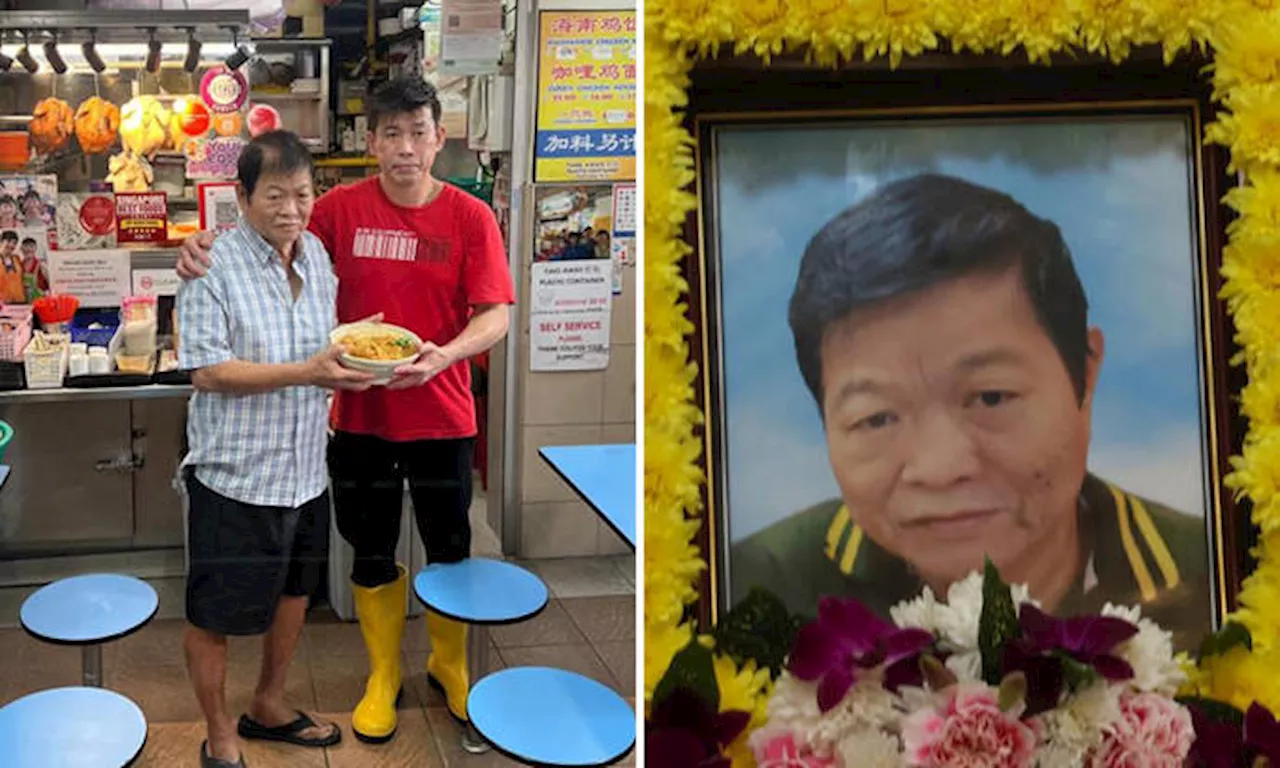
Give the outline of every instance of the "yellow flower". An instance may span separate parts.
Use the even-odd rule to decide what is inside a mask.
[[[863,48],[863,55],[866,60],[888,55],[891,69],[898,67],[904,54],[915,56],[939,46],[936,31],[939,25],[939,12],[946,4],[933,0],[851,0],[857,37]]]
[[[1214,35],[1215,56],[1211,67],[1214,74],[1214,97],[1223,100],[1232,89],[1280,84],[1280,13],[1248,13],[1226,19]]]
[[[1050,55],[1066,49],[1075,44],[1078,36],[1077,25],[1068,3],[1057,0],[999,0],[993,4],[1003,9],[1009,21],[1009,32],[1001,47],[1001,52],[1007,56],[1021,46],[1032,63],[1048,64]]]
[[[1133,0],[1143,13],[1144,24],[1152,30],[1155,39],[1163,45],[1165,64],[1171,63],[1177,54],[1191,47],[1202,48],[1223,16],[1224,4],[1219,0]]]
[[[767,719],[767,701],[772,685],[768,670],[757,669],[755,663],[749,661],[741,668],[729,657],[717,654],[713,661],[716,679],[720,695],[720,712],[743,711],[752,714],[747,729],[726,749],[726,754],[731,758],[733,767],[753,766],[751,753],[747,743],[750,732],[764,725]]]
[[[1004,42],[1010,36],[1010,20],[999,4],[988,0],[953,0],[950,4],[950,13],[940,14],[941,33],[947,37],[956,51],[970,51],[976,53],[1004,50]]]
[[[1144,14],[1134,0],[1074,0],[1073,14],[1079,20],[1080,42],[1087,51],[1106,56],[1116,63],[1127,57],[1132,47],[1148,44],[1155,40],[1154,31],[1144,23]]]
[[[644,694],[646,709],[652,698],[653,690],[664,675],[676,653],[688,645],[693,635],[691,626],[686,625],[646,626],[645,641],[645,683]]]
[[[1228,146],[1231,151],[1230,169],[1252,173],[1260,164],[1273,167],[1280,164],[1280,86],[1264,86],[1234,91],[1225,105],[1232,111],[1222,115],[1218,121],[1208,126],[1205,134],[1207,140]]]

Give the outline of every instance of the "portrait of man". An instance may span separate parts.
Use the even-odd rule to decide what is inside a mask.
[[[750,512],[753,502],[730,486],[728,567],[730,601],[737,601],[757,584],[780,596],[792,611],[813,616],[821,596],[854,596],[882,615],[927,587],[944,599],[949,586],[992,559],[1008,582],[1025,584],[1044,608],[1064,616],[1098,612],[1106,603],[1140,606],[1144,614],[1173,631],[1178,648],[1193,648],[1211,627],[1210,562],[1205,506],[1198,498],[1191,509],[1145,494],[1152,476],[1179,471],[1199,477],[1203,466],[1182,456],[1143,474],[1130,464],[1097,465],[1098,393],[1108,379],[1108,328],[1099,323],[1068,241],[1056,221],[1035,213],[1004,191],[942,172],[927,171],[887,179],[825,219],[800,252],[784,307],[790,350],[809,405],[817,414],[820,444],[834,488],[817,499],[759,518],[751,531],[733,514],[737,502]],[[744,473],[733,461],[752,457],[733,440],[737,395],[728,378],[730,477]],[[1133,329],[1119,329],[1124,354]],[[1200,418],[1194,402],[1181,421]],[[1196,360],[1181,365],[1195,381]],[[779,444],[776,467],[789,462]],[[735,487],[754,487],[751,473]]]

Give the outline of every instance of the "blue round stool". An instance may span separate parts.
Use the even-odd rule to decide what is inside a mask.
[[[573,672],[543,667],[517,667],[500,671],[488,676],[472,687],[468,700],[468,712],[478,732],[500,751],[517,760],[538,766],[605,766],[621,760],[634,748],[636,736],[635,713],[622,697],[603,684]]]
[[[99,688],[81,687],[65,687],[34,693],[0,707],[0,743],[4,744],[3,764],[8,768],[121,768],[133,762],[141,752],[146,739],[147,727],[144,715],[136,704],[120,694]]]
[[[535,616],[548,606],[549,594],[545,585],[536,575],[510,562],[486,558],[469,558],[452,564],[430,564],[414,577],[414,591],[419,600],[429,609],[448,618],[470,624],[468,655],[469,674],[473,685],[484,676],[487,667],[489,643],[487,626],[522,622]],[[463,748],[474,755],[488,751],[488,744],[469,722],[462,739]]]
[[[158,596],[150,585],[134,577],[115,574],[91,574],[67,578],[49,584],[36,591],[25,600],[20,611],[20,620],[24,629],[35,638],[49,643],[83,646],[83,681],[86,686],[102,687],[101,643],[127,636],[146,625],[157,614]]]

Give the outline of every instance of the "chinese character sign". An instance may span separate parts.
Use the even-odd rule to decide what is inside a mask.
[[[573,12],[542,12],[540,19],[539,58],[539,90],[535,158],[535,182],[622,181],[635,179],[636,91],[636,11],[577,11]]]

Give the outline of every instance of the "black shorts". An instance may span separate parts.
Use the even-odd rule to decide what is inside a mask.
[[[190,559],[186,591],[187,620],[196,627],[224,635],[254,635],[264,633],[270,628],[280,596],[310,596],[316,591],[327,561],[330,501],[327,492],[295,509],[253,505],[227,498],[201,484],[188,469],[184,474],[189,501],[188,549]]]

